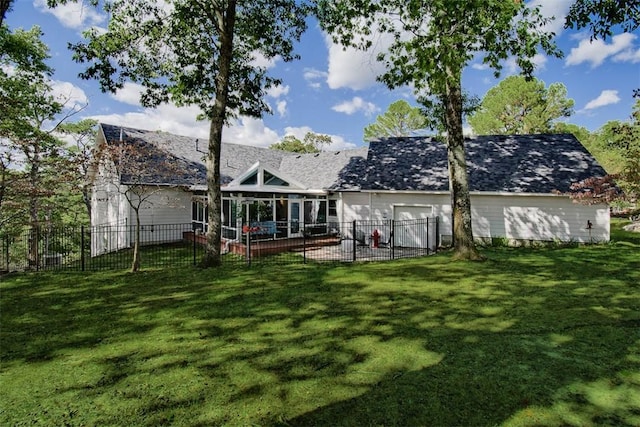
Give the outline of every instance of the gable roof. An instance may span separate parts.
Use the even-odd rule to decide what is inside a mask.
[[[223,143],[221,147],[221,160],[220,169],[222,186],[228,185],[258,163],[271,171],[279,171],[310,189],[322,190],[332,188],[347,181],[346,177],[355,175],[347,171],[358,158],[362,163],[368,154],[366,148],[336,152],[327,152],[311,154],[300,154],[246,145]],[[169,184],[197,187],[206,185],[206,169],[204,164],[207,147],[207,140],[200,141],[196,138],[176,135],[160,131],[150,131],[105,124],[99,124],[107,143],[122,139],[130,141],[142,141],[169,153],[185,166],[185,173],[178,177],[173,178]],[[167,182],[156,182],[162,184]]]
[[[431,137],[393,137],[370,142],[369,147],[340,151],[300,154],[246,145],[223,143],[221,153],[221,184],[223,188],[258,164],[270,171],[277,171],[295,181],[296,185],[312,190],[339,191],[449,191],[447,153],[445,144]],[[542,134],[538,135],[507,135],[470,137],[465,139],[465,146],[470,188],[474,192],[499,192],[549,194],[557,191],[567,192],[571,184],[588,178],[607,175],[605,171],[575,137],[569,134]],[[157,183],[195,187],[206,187],[206,169],[203,163],[208,142],[159,131],[149,131],[104,124],[100,124],[107,143],[122,139],[147,143],[172,155],[185,171],[174,176],[171,180]]]
[[[470,137],[465,139],[466,157],[470,191],[479,192],[547,193],[568,191],[571,184],[590,177],[607,175],[605,171],[575,137],[569,134],[543,134],[539,135],[506,135]],[[368,190],[429,191],[449,191],[447,148],[443,143],[430,137],[402,137],[385,139],[371,142],[364,175],[360,188]]]

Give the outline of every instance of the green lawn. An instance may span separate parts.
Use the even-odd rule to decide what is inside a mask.
[[[489,260],[483,263],[451,262],[447,253],[425,258],[392,262],[338,266],[296,265],[203,271],[187,267],[130,274],[125,272],[20,274],[0,278],[0,425],[163,425],[196,426],[227,425],[396,425],[553,426],[640,425],[640,236],[615,230],[613,244],[551,249],[483,249]]]

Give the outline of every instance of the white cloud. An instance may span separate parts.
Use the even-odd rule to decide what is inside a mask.
[[[392,40],[390,36],[386,35],[380,35],[370,50],[364,51],[351,48],[344,48],[340,45],[333,43],[329,36],[325,36],[325,42],[329,50],[327,82],[328,86],[332,89],[347,88],[358,90],[369,88],[377,83],[376,78],[385,72],[384,65],[376,59],[378,54],[389,47]]]
[[[636,49],[630,48],[614,56],[613,60],[617,62],[627,62],[636,63],[640,62],[640,49]]]
[[[253,54],[253,59],[250,64],[255,67],[267,69],[273,68],[281,57],[277,56],[273,58],[267,58],[260,52],[256,50]]]
[[[598,108],[609,105],[618,103],[620,100],[617,90],[603,90],[600,95],[596,98],[590,101],[585,105],[584,110],[589,110]]]
[[[288,85],[277,85],[279,86],[274,86],[270,88],[266,91],[267,96],[277,99],[284,95],[288,95],[290,88]]]
[[[477,63],[473,63],[471,66],[473,69],[482,71],[486,70],[490,68],[488,64],[481,63],[479,62],[475,62]]]
[[[350,115],[351,115],[359,111],[363,111],[365,115],[369,117],[375,113],[380,110],[375,104],[365,101],[361,98],[356,96],[351,100],[343,102],[332,107],[332,110]]]
[[[134,106],[140,106],[140,98],[141,94],[144,90],[143,86],[135,83],[127,82],[122,89],[118,90],[115,94],[110,94],[111,97],[116,100],[123,103]]]
[[[51,81],[52,95],[61,103],[65,105],[65,107],[72,109],[84,108],[89,102],[85,92],[80,88],[69,82],[57,81]]]
[[[73,29],[81,29],[88,26],[93,26],[101,23],[107,20],[105,16],[98,13],[93,6],[87,5],[81,1],[75,2],[70,2],[66,4],[60,5],[54,8],[49,8],[46,3],[46,0],[33,0],[34,8],[44,13],[49,13],[55,16],[61,24],[65,27]]]
[[[160,130],[170,133],[208,140],[209,134],[209,121],[196,121],[197,115],[201,112],[197,106],[183,107],[177,107],[171,104],[164,104],[154,109],[143,109],[139,111],[118,114],[96,115],[90,117],[100,122],[148,130]],[[262,119],[247,118],[243,117],[235,120],[223,130],[223,142],[266,147],[280,139],[275,131],[265,126]]]
[[[265,126],[262,119],[242,117],[236,120],[229,126],[224,129],[223,134],[223,141],[231,143],[263,147],[267,147],[272,144],[280,140],[277,132]]]
[[[531,62],[535,65],[534,73],[544,70],[546,63],[548,59],[545,55],[539,53],[534,55],[531,59]],[[520,69],[516,61],[516,57],[511,57],[506,60],[504,64],[508,74],[514,74],[518,73]]]
[[[279,101],[278,101],[276,105],[276,109],[281,117],[283,117],[286,115],[287,111],[287,101],[283,100]]]
[[[540,6],[541,15],[546,18],[555,18],[546,24],[543,30],[549,32],[553,32],[557,35],[561,33],[563,30],[565,19],[570,7],[574,0],[533,0],[527,5],[532,8]]]
[[[586,62],[591,63],[591,67],[594,68],[600,65],[609,57],[615,56],[632,50],[633,42],[637,36],[630,33],[624,33],[612,37],[610,45],[600,39],[597,39],[592,41],[588,38],[582,39],[576,48],[572,48],[565,62],[566,66],[573,65],[577,65]]]
[[[309,86],[314,89],[318,89],[322,86],[319,80],[326,80],[328,77],[328,73],[312,68],[305,68],[303,74],[304,79],[308,82]]]

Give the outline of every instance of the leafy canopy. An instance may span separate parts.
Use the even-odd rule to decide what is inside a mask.
[[[588,27],[593,39],[600,37],[604,39],[612,35],[612,27],[620,25],[625,32],[631,32],[636,30],[640,25],[640,0],[575,0],[570,9],[565,21],[565,28],[573,28],[580,29]]]
[[[487,92],[477,111],[469,117],[468,121],[476,134],[520,134],[547,133],[552,131],[554,121],[563,117],[568,117],[572,114],[573,100],[567,98],[567,89],[562,83],[553,83],[547,88],[543,82],[535,78],[529,80],[522,76],[509,76]]]
[[[262,59],[290,61],[298,57],[293,52],[293,44],[306,28],[305,20],[307,7],[304,3],[290,0],[247,0],[235,2],[234,21],[228,22],[230,10],[218,1],[176,0],[168,2],[150,2],[146,0],[115,0],[105,5],[105,9],[111,16],[107,33],[94,29],[85,32],[87,42],[71,45],[76,60],[90,64],[81,76],[88,79],[97,79],[104,91],[117,91],[127,82],[137,82],[145,88],[140,99],[143,105],[152,107],[171,101],[179,105],[198,105],[206,118],[213,117],[216,97],[216,85],[221,77],[219,57],[227,53],[222,50],[226,37],[232,37],[231,66],[227,84],[229,90],[225,114],[230,115],[239,114],[256,117],[269,110],[263,99],[264,90],[281,82],[267,74],[266,67],[259,64]]]
[[[410,86],[427,109],[438,113],[432,125],[440,125],[446,134],[452,205],[452,217],[454,257],[465,259],[477,259],[481,256],[476,250],[471,227],[471,206],[465,156],[463,131],[464,97],[462,87],[462,70],[475,58],[479,58],[499,75],[505,60],[511,56],[526,75],[531,75],[534,69],[533,58],[541,48],[547,54],[561,56],[553,41],[553,34],[544,31],[545,20],[536,9],[529,8],[524,1],[500,0],[381,0],[374,2],[362,0],[319,0],[318,14],[323,28],[330,33],[334,41],[343,45],[366,49],[372,46],[379,34],[391,35],[392,45],[376,58],[385,65],[385,72],[377,78],[390,88]]]
[[[414,131],[426,128],[428,124],[427,118],[422,113],[419,107],[412,107],[406,100],[399,100],[390,104],[386,112],[382,115],[378,115],[375,122],[365,127],[364,132],[364,140],[370,140],[387,137],[392,137],[409,136]]]
[[[319,134],[312,132],[307,132],[302,141],[292,135],[286,135],[280,142],[272,144],[269,148],[277,150],[299,153],[317,153],[322,151],[324,147],[329,145],[332,143],[332,139],[329,135],[323,134]]]

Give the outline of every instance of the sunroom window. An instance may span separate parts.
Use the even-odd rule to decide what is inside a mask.
[[[287,187],[289,186],[289,183],[265,170],[264,172],[263,170],[263,177],[264,185],[282,186]]]

